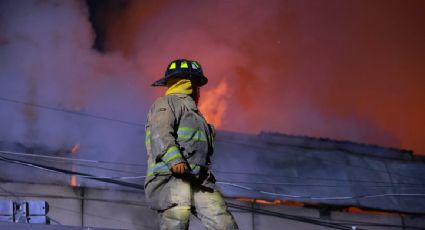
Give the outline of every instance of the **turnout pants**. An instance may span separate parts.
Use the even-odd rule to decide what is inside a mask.
[[[204,187],[192,185],[188,182],[178,178],[173,178],[172,182],[170,181],[173,185],[170,190],[170,196],[172,203],[176,205],[166,210],[158,211],[159,216],[160,228],[162,230],[168,229],[187,230],[189,225],[190,214],[193,214],[199,219],[208,230],[212,229],[217,230],[232,230],[239,229],[233,217],[229,211],[220,192],[216,190],[209,189]]]

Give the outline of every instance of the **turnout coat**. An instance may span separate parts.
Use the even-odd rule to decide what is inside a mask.
[[[145,182],[145,196],[151,207],[156,210],[164,210],[176,205],[191,205],[189,204],[180,204],[177,197],[173,197],[173,180],[177,177],[188,181],[195,186],[201,186],[214,189],[215,185],[215,178],[210,170],[211,158],[213,151],[213,139],[215,135],[215,131],[213,127],[207,123],[205,119],[198,109],[194,101],[191,96],[183,94],[169,94],[161,97],[156,100],[151,107],[148,116],[146,126],[146,137],[145,141],[148,157],[147,176]],[[184,161],[189,169],[182,175],[175,175],[170,171],[171,167]]]

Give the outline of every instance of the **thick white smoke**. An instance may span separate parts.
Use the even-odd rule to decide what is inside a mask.
[[[94,37],[86,4],[82,1],[10,1],[0,2],[0,38],[0,141],[25,144],[30,147],[36,145],[45,147],[53,152],[63,149],[68,149],[78,143],[81,147],[78,157],[104,160],[129,161],[144,163],[143,149],[144,145],[144,123],[149,101],[146,90],[150,83],[140,84],[146,79],[144,72],[131,62],[114,53],[101,54],[92,49]],[[68,111],[88,114],[136,123],[130,124],[93,117],[63,112]],[[30,105],[29,104],[46,106],[58,110],[53,110]],[[28,103],[24,104],[8,101],[8,99]]]

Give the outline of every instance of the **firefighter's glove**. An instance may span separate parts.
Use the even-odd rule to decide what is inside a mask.
[[[187,164],[184,162],[180,162],[182,163],[179,163],[171,167],[171,171],[176,174],[184,174],[188,169]]]

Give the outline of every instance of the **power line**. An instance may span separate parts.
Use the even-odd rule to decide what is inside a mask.
[[[62,157],[43,155],[38,154],[22,153],[1,150],[0,153],[19,156],[33,157],[50,159],[68,161],[82,162],[89,163],[93,163],[110,164],[119,165],[134,166],[138,166],[136,167],[142,166],[146,167],[146,164],[127,163],[121,162],[114,162],[98,160],[88,159],[76,158]]]
[[[326,164],[343,164],[347,166],[348,167],[354,168],[358,168],[371,171],[383,173],[388,175],[389,173],[388,171],[370,168],[371,167],[365,167],[360,165],[346,164],[346,162],[339,161],[328,159],[324,161],[320,158],[316,156],[313,156],[308,153],[305,155],[311,158],[317,159]],[[273,149],[273,150],[255,145],[248,143],[246,143],[231,141],[219,139],[216,139],[217,142],[222,142],[236,145],[240,145],[249,146],[250,148],[254,148],[265,151],[280,153],[288,154],[289,153],[281,150],[277,150]],[[391,172],[391,175],[393,175],[401,177],[417,179],[421,180],[424,178],[419,177],[415,177],[410,175],[406,175],[394,172]]]
[[[89,117],[97,119],[109,121],[116,122],[132,126],[139,126],[144,127],[144,124],[133,122],[117,119],[112,118],[104,116],[101,116],[93,114],[79,112],[52,107],[38,104],[21,101],[13,99],[6,98],[4,97],[0,97],[0,100],[12,103],[30,106],[42,109],[45,109],[58,112],[66,113],[74,115]]]
[[[330,220],[324,220],[319,218],[302,216],[285,214],[283,213],[275,212],[263,209],[248,207],[242,205],[238,205],[233,203],[228,203],[229,207],[244,211],[257,213],[260,214],[265,215],[294,220],[302,220],[300,221],[308,223],[311,221],[315,221],[327,223],[335,224],[336,227],[350,227],[347,229],[352,229],[355,225],[357,229],[362,229],[356,226],[375,227],[379,227],[404,228],[410,229],[421,230],[425,230],[425,228],[421,227],[409,226],[405,226],[389,224],[384,224],[365,222],[358,221],[340,220],[336,219]],[[330,226],[325,226],[328,227]]]
[[[75,199],[80,200],[95,201],[111,203],[130,205],[145,207],[149,207],[147,203],[138,201],[126,200],[109,199],[95,198],[76,196],[68,196],[60,195],[28,193],[13,193],[14,197],[33,197],[40,198],[63,199]],[[375,223],[356,221],[346,220],[342,220],[334,219],[326,221],[322,219],[313,217],[299,216],[291,215],[291,216],[309,219],[321,221],[330,222],[329,221],[335,224],[353,225],[360,226],[390,227],[399,228],[404,227],[399,225],[385,224]],[[288,215],[258,208],[254,208],[227,202],[229,207],[234,209],[248,212],[252,212],[264,215],[273,216],[277,217],[282,218],[282,215]],[[416,227],[412,226],[404,226],[405,228],[421,230],[425,229],[425,228]],[[11,194],[12,192],[8,191],[4,194],[0,194],[0,196]]]
[[[293,195],[274,193],[258,190],[234,184],[230,184],[230,185],[248,190],[270,195],[276,195],[288,197],[293,198],[309,199],[314,200],[347,199],[351,199],[370,198],[386,196],[425,196],[425,194],[398,194],[394,193],[390,194],[381,194],[369,195],[346,197],[314,197]],[[71,172],[71,171],[33,164],[21,161],[14,160],[10,160],[0,156],[0,160],[11,163],[19,164],[46,170],[52,172],[56,172],[66,174],[73,174],[81,176],[86,176],[87,174],[76,172]],[[279,217],[309,223],[327,227],[337,229],[352,229],[342,224],[330,223],[316,220],[301,218],[298,216],[283,215]],[[106,181],[101,178],[97,178],[93,176],[89,176],[88,179],[100,180],[108,183],[112,183],[121,185],[126,187],[130,187],[134,188],[134,184],[124,183],[117,183],[116,181],[106,180]],[[263,210],[257,213],[263,214],[268,211]],[[229,185],[229,183],[217,182],[217,184],[225,184]],[[141,189],[139,186],[137,189]],[[233,207],[230,204],[229,207]]]
[[[222,181],[220,182],[227,183],[235,183],[248,184],[269,185],[283,185],[287,186],[314,187],[331,187],[342,188],[340,187],[344,185],[326,184],[316,184],[304,183],[274,182],[265,182],[259,181],[261,182],[255,181]],[[425,184],[414,184],[396,183],[390,184],[392,183],[385,183],[389,185],[367,185],[368,187],[387,188],[391,188],[400,186],[404,188],[409,187],[423,187],[424,190],[425,188]],[[353,184],[357,184],[355,183],[350,183]]]
[[[144,124],[126,121],[124,120],[115,119],[103,116],[67,110],[57,108],[38,104],[21,101],[13,99],[6,98],[4,97],[0,97],[0,100],[18,104],[27,105],[43,109],[46,109],[54,111],[67,113],[80,116],[84,116],[110,121],[122,123],[127,125],[142,126],[144,127]],[[222,142],[240,145],[244,145],[256,148],[273,152],[281,152],[286,153],[286,152],[275,150],[271,150],[250,144],[245,143],[235,142],[218,139],[215,141]],[[368,167],[361,166],[355,165],[347,165],[348,167],[359,168],[376,172],[382,172],[380,173],[390,174],[386,171],[373,169]],[[414,177],[410,175],[405,175],[398,173],[390,173],[393,175],[403,177],[418,179],[423,179],[418,177]],[[328,162],[324,161],[321,162],[327,163],[331,162],[336,163],[346,163],[342,162],[329,160]],[[314,158],[321,159],[316,156],[312,156],[308,154],[306,155]],[[96,163],[107,163],[105,162],[97,161]],[[340,151],[345,151],[344,149]]]
[[[19,156],[41,157],[43,160],[56,161],[61,162],[62,160],[67,161],[72,161],[72,164],[90,168],[97,168],[109,171],[115,171],[119,172],[130,173],[134,176],[103,176],[97,178],[112,179],[118,179],[127,180],[145,178],[144,172],[139,172],[116,169],[106,168],[95,165],[92,166],[75,163],[73,161],[81,162],[94,163],[101,163],[114,164],[114,162],[108,162],[86,159],[78,159],[74,158],[58,157],[42,155],[35,154],[19,153],[7,151],[0,151],[0,153],[9,154]],[[326,180],[336,181],[340,182],[353,184],[362,183],[366,183],[370,184],[372,183],[380,185],[368,185],[368,187],[398,187],[402,186],[403,188],[410,187],[424,187],[425,184],[407,183],[394,183],[378,181],[365,181],[347,180],[343,180],[320,178],[293,177],[287,176],[274,176],[279,177],[287,177],[293,179]],[[341,185],[317,184],[299,183],[277,182],[268,182],[246,181],[221,181],[224,182],[231,183],[254,184],[277,185],[297,186],[334,187],[341,187]],[[244,174],[256,176],[265,176],[270,177],[274,175],[260,174],[245,173],[229,172],[225,172],[213,170],[215,174],[216,173],[239,174]],[[131,165],[142,166],[147,166],[142,164],[131,164]],[[122,165],[127,165],[127,163],[116,163]],[[83,178],[87,178],[89,177],[80,176]]]
[[[395,196],[410,197],[408,196],[421,197],[425,197],[425,193],[388,193],[376,194],[353,196],[325,197],[321,197],[307,196],[278,193],[271,192],[255,189],[250,187],[244,186],[237,184],[217,181],[216,183],[230,186],[262,194],[281,197],[301,199],[308,200],[339,200],[360,199],[375,198],[380,197]],[[48,166],[44,166],[39,164],[30,163],[25,161],[9,159],[4,157],[0,157],[0,160],[11,163],[23,165],[47,171],[52,172],[60,173],[70,175],[75,175],[84,178],[91,179],[123,186],[137,189],[144,190],[143,186],[138,184],[130,183],[117,180],[105,177],[99,177],[84,173],[77,172]]]
[[[108,183],[119,185],[126,187],[142,190],[144,190],[143,186],[138,184],[130,183],[106,177],[99,177],[95,176],[85,173],[76,172],[64,169],[57,168],[49,166],[45,166],[40,164],[32,163],[26,161],[20,160],[11,159],[4,157],[0,156],[0,160],[5,162],[17,164],[27,166],[46,171],[70,175],[75,175],[79,177],[95,180]]]
[[[364,180],[352,179],[348,180],[333,178],[326,178],[308,177],[292,176],[284,175],[264,174],[255,173],[243,172],[239,172],[219,171],[214,170],[213,169],[214,173],[222,174],[220,173],[227,174],[235,174],[252,176],[261,177],[268,177],[283,178],[294,179],[313,180],[332,181],[344,183],[366,183],[387,184],[392,185],[397,184],[397,185],[401,184],[404,185],[425,186],[425,184],[407,183],[395,183],[379,181],[368,180]]]
[[[232,208],[236,208],[237,209],[255,213],[260,214],[277,217],[296,221],[306,223],[317,225],[329,228],[347,230],[352,230],[351,226],[347,226],[343,224],[331,223],[321,220],[317,220],[307,217],[292,215],[274,212],[262,209],[257,209],[231,203],[228,203],[228,206]],[[357,229],[361,230],[360,228]]]
[[[120,219],[111,218],[109,215],[108,217],[102,216],[97,214],[89,213],[86,211],[82,214],[92,217],[94,217],[106,220],[111,220],[122,223],[127,224],[134,225],[140,227],[141,227],[144,229],[148,228],[149,229],[157,229],[159,228],[143,225],[142,225],[138,223],[123,221]],[[56,206],[54,205],[50,205],[48,206],[53,207],[57,209],[74,213],[80,214],[81,212],[65,208]]]
[[[292,198],[308,200],[339,200],[362,199],[372,198],[383,197],[391,196],[414,197],[425,197],[425,193],[390,193],[374,194],[368,195],[348,196],[344,196],[322,197],[307,196],[301,195],[296,195],[281,193],[270,192],[256,189],[250,187],[244,186],[238,184],[218,181],[215,183],[219,184],[226,185],[245,190],[254,192],[256,193],[268,195],[288,198]]]

